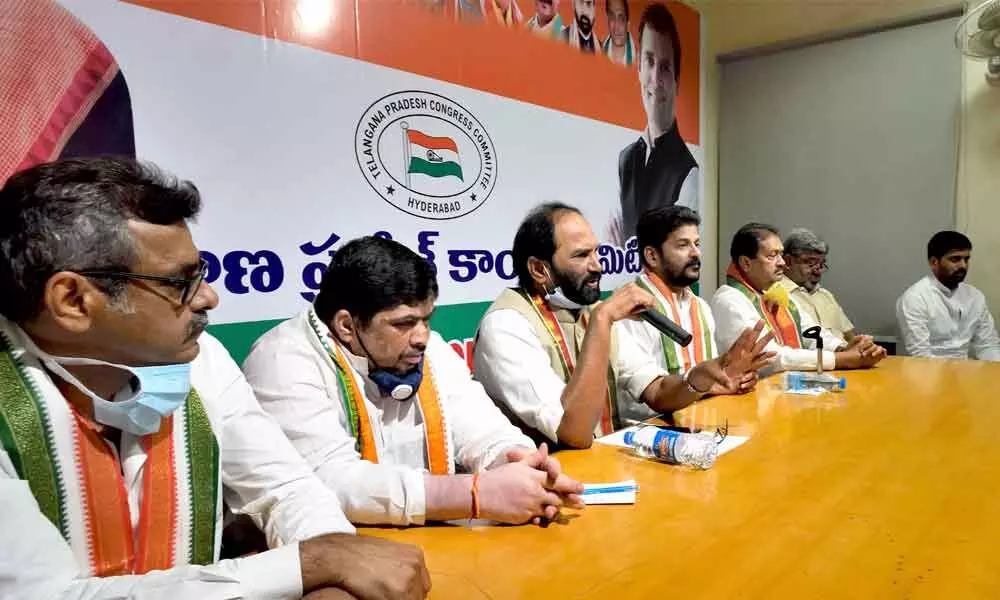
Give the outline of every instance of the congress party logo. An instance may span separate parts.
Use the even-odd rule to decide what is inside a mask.
[[[406,213],[428,219],[454,219],[470,213],[483,204],[494,190],[497,174],[497,157],[493,142],[480,121],[466,109],[453,100],[433,93],[421,91],[401,91],[386,96],[374,102],[363,114],[356,129],[355,148],[359,166],[367,182],[382,199]]]

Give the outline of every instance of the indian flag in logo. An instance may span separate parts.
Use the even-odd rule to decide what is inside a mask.
[[[407,153],[407,180],[412,173],[422,174],[437,178],[452,176],[464,181],[456,143],[452,138],[431,136],[410,127],[404,121],[401,125],[404,135],[404,142]]]

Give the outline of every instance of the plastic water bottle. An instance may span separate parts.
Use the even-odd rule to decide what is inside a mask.
[[[709,469],[718,457],[718,444],[714,435],[699,433],[684,433],[652,426],[644,426],[635,431],[627,431],[624,436],[624,441],[638,456],[649,457],[672,464],[684,465],[702,469]]]
[[[831,391],[841,391],[846,389],[846,379],[837,377],[827,374],[792,371],[786,373],[784,379],[784,387],[785,391],[796,392],[819,393]]]

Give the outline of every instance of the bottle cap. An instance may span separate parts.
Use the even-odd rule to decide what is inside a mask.
[[[845,390],[846,388],[846,378],[842,377],[841,377],[838,382],[840,391],[841,390]]]

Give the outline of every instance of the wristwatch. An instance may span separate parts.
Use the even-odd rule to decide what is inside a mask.
[[[694,387],[690,380],[690,377],[692,370],[688,370],[684,375],[682,379],[687,388],[691,393],[701,396],[709,392],[707,390],[702,391]]]

